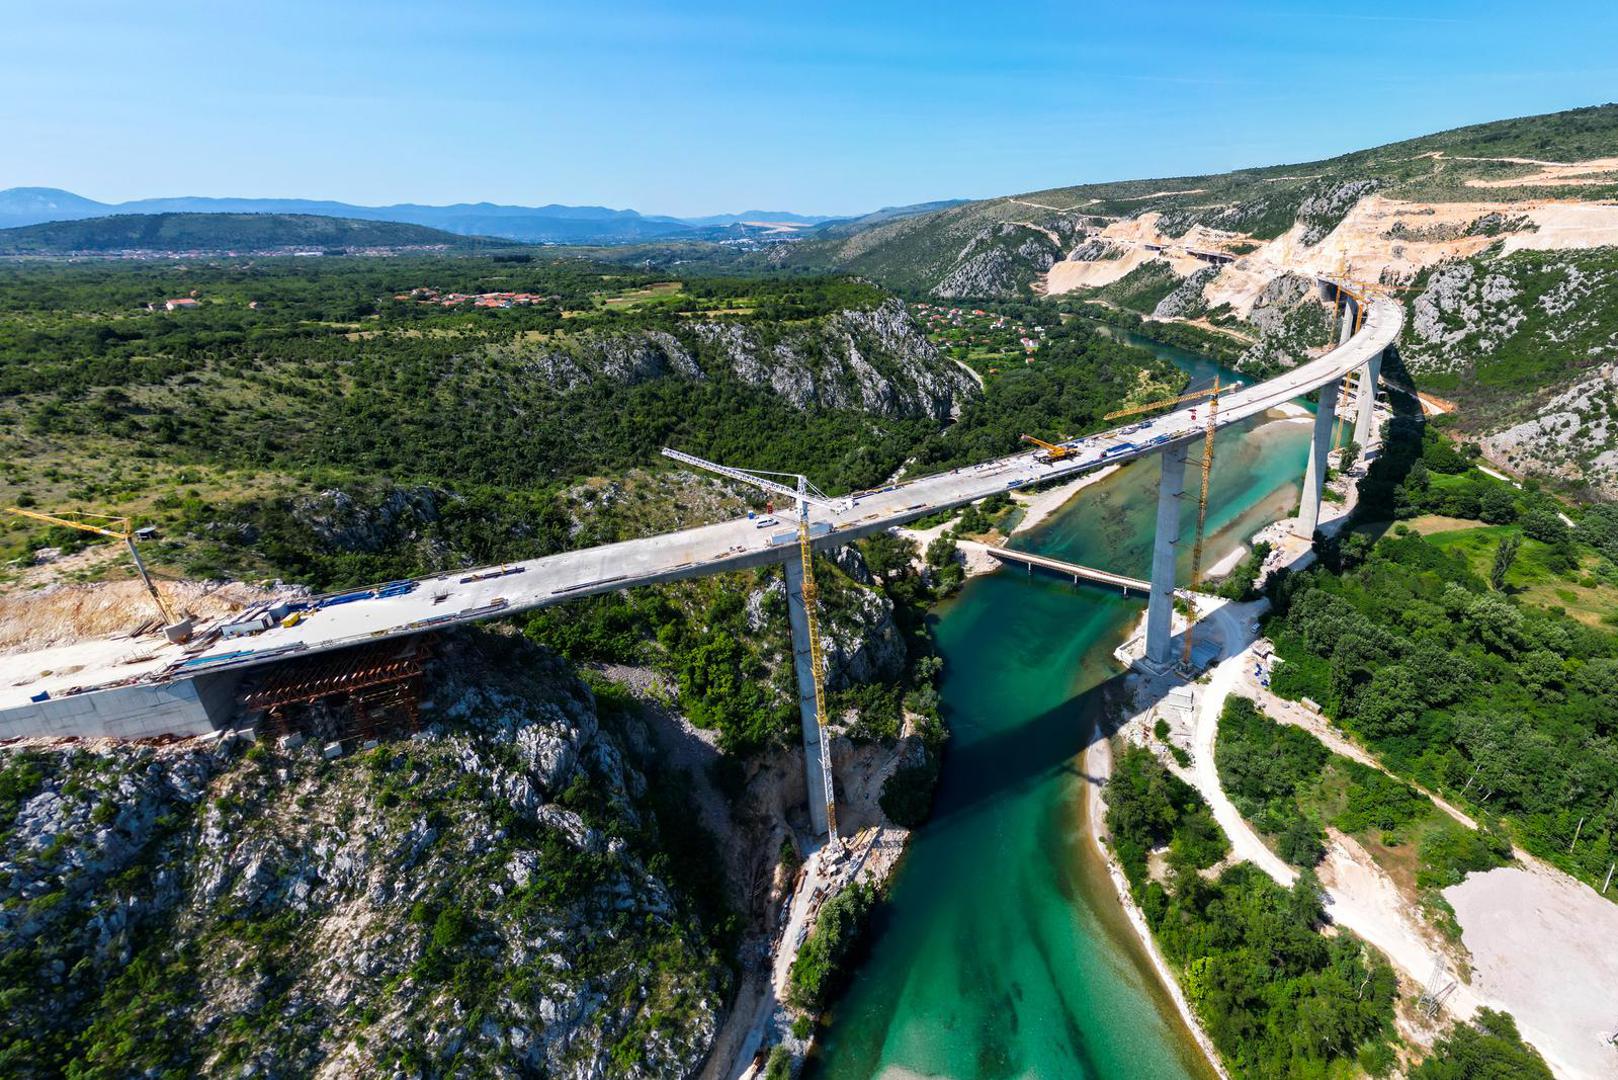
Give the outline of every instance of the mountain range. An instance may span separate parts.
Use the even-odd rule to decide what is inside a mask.
[[[753,210],[688,218],[654,215],[597,206],[548,205],[529,207],[480,202],[437,206],[418,204],[363,206],[334,201],[293,198],[166,197],[105,204],[58,188],[18,187],[0,190],[0,229],[118,215],[188,213],[261,214],[292,214],[414,224],[465,236],[489,236],[535,243],[604,244],[652,240],[721,239],[728,235],[788,234],[837,219],[782,211]]]

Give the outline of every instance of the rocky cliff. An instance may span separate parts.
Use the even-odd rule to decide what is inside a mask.
[[[878,417],[947,419],[965,401],[979,393],[974,381],[937,352],[898,299],[891,298],[870,308],[852,308],[804,321],[760,324],[740,321],[696,321],[673,332],[659,330],[593,331],[534,343],[522,339],[488,347],[492,356],[520,361],[533,376],[559,391],[568,391],[600,381],[634,384],[665,378],[703,380],[725,373],[750,386],[772,390],[796,408],[856,409]]]
[[[0,750],[0,948],[5,1016],[0,1072],[10,1076],[250,1075],[303,1076],[534,1075],[576,1077],[689,1075],[705,1055],[730,978],[689,898],[670,878],[659,811],[618,737],[599,721],[592,694],[548,654],[490,632],[454,642],[441,662],[422,733],[328,760],[316,746],[76,745]]]

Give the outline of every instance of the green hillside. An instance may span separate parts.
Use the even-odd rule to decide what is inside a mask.
[[[114,253],[131,250],[156,251],[225,251],[230,250],[412,248],[440,246],[456,249],[517,246],[508,241],[467,238],[436,229],[403,223],[289,214],[166,213],[162,214],[132,214],[39,224],[0,231],[0,255],[29,256],[56,256],[77,253]]]

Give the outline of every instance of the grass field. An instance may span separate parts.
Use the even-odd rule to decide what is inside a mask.
[[[1618,625],[1618,587],[1595,576],[1601,558],[1585,550],[1580,561],[1581,573],[1576,577],[1556,573],[1546,564],[1551,546],[1523,536],[1520,551],[1506,579],[1507,589],[1528,602],[1548,608],[1561,608],[1570,616],[1589,625]],[[1457,519],[1433,516],[1411,519],[1409,526],[1440,548],[1462,554],[1474,572],[1487,579],[1501,537],[1520,534],[1520,529],[1510,525],[1489,525]]]

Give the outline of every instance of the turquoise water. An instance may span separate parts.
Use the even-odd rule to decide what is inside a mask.
[[[1120,675],[1111,653],[1137,623],[1144,602],[1095,587],[1009,569],[971,582],[936,613],[935,634],[946,664],[941,690],[951,734],[933,819],[917,835],[896,877],[871,955],[830,1019],[815,1075],[827,1078],[938,1076],[961,1078],[1063,1077],[1200,1078],[1211,1075],[1125,921],[1104,869],[1085,837],[1083,751],[1108,683]],[[1208,562],[1212,563],[1263,524],[1295,507],[1307,452],[1307,424],[1253,421],[1241,436],[1232,431],[1219,435],[1210,496]],[[1149,562],[1158,468],[1144,461],[1086,490],[1040,528],[1017,539],[1020,546],[1091,565],[1144,576]],[[1200,378],[1212,377],[1215,365],[1191,353],[1150,345]]]

